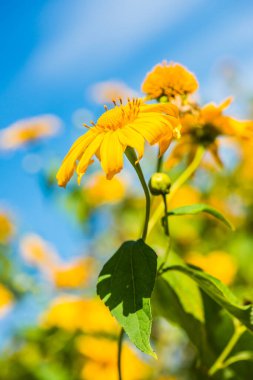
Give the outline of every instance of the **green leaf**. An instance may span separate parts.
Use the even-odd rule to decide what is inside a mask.
[[[229,288],[220,281],[214,277],[204,272],[196,267],[183,265],[176,265],[168,268],[168,270],[176,270],[181,272],[185,274],[194,280],[204,292],[208,294],[211,298],[221,306],[226,309],[229,313],[241,321],[249,330],[253,332],[253,305],[247,305],[245,306],[241,305],[237,299],[229,289]]]
[[[112,315],[116,318],[127,334],[132,342],[143,352],[152,356],[156,357],[150,345],[150,338],[152,322],[151,308],[150,301],[155,282],[157,267],[157,257],[154,251],[140,239],[137,241],[129,241],[125,242],[104,266],[99,276],[97,287],[97,292],[100,297],[110,309]]]
[[[171,323],[181,327],[186,333],[193,344],[198,350],[202,363],[209,367],[214,361],[216,357],[209,344],[206,333],[205,324],[204,307],[200,290],[197,284],[190,278],[181,273],[170,271],[164,273],[162,277],[158,277],[156,282],[154,291],[152,297],[152,308],[155,316],[161,316]],[[174,265],[183,264],[183,260],[171,250],[169,258],[170,265]]]
[[[223,368],[227,367],[231,365],[240,361],[253,361],[253,352],[251,351],[242,351],[228,358],[225,362],[223,366]]]
[[[167,215],[169,216],[173,216],[188,215],[197,214],[203,212],[207,213],[213,216],[218,219],[222,222],[228,227],[232,230],[234,230],[234,227],[231,222],[227,219],[226,219],[224,215],[214,208],[209,206],[210,205],[202,204],[195,204],[193,205],[189,205],[176,208],[173,210],[169,211]]]

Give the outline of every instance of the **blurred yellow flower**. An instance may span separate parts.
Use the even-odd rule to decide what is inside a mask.
[[[224,283],[224,284],[229,285],[233,282],[236,275],[237,269],[236,263],[231,255],[226,252],[217,250],[211,252],[207,255],[203,255],[197,252],[193,252],[186,256],[186,261],[189,263],[197,266],[218,279]]]
[[[84,366],[82,373],[83,379],[88,380],[98,379],[101,380],[118,380],[117,363],[117,341],[103,338],[97,338],[85,336],[78,339],[77,343],[79,351],[89,360]],[[123,343],[122,352],[122,375],[123,379],[132,380],[142,380],[147,377],[150,371],[150,367],[136,356],[133,350],[125,343]]]
[[[194,156],[199,145],[205,146],[219,165],[222,165],[218,150],[219,147],[217,139],[218,137],[223,136],[233,137],[241,139],[253,138],[253,121],[239,121],[229,116],[223,114],[223,112],[231,103],[232,99],[228,98],[218,106],[212,103],[206,105],[200,109],[196,109],[191,112],[187,112],[181,115],[182,133],[182,137],[179,142],[174,148],[166,164],[167,167],[172,167],[183,159],[184,155],[188,155],[190,160]]]
[[[11,308],[12,307],[14,298],[12,294],[4,285],[0,283],[0,318],[6,315]]]
[[[93,127],[88,127],[89,131],[79,138],[73,145],[69,152],[66,156],[57,174],[57,178],[59,186],[65,186],[73,175],[76,169],[79,184],[89,165],[93,163],[92,157],[96,155],[100,161],[103,169],[108,179],[110,179],[123,168],[123,154],[127,146],[131,147],[137,150],[140,161],[144,152],[144,141],[146,140],[152,145],[156,143],[160,143],[160,150],[161,154],[167,149],[173,137],[178,136],[180,127],[177,107],[171,104],[155,104],[147,105],[140,99],[133,99],[126,104],[117,106],[103,113]],[[78,165],[75,161],[79,161]]]
[[[59,288],[77,288],[86,285],[91,276],[94,262],[91,258],[87,258],[83,259],[79,259],[66,263],[57,264],[52,267],[50,271],[50,276],[54,284]]]
[[[121,178],[115,177],[110,180],[111,181],[107,180],[103,174],[98,172],[90,176],[85,187],[84,192],[85,190],[85,195],[90,203],[94,205],[99,205],[105,203],[115,202],[119,201],[124,198],[126,191],[126,184]]]
[[[5,244],[9,243],[9,242],[12,237],[14,233],[14,226],[9,216],[5,211],[1,210],[0,211],[0,244]]]
[[[31,265],[37,267],[41,269],[48,269],[52,265],[58,261],[58,255],[50,243],[49,243],[36,234],[26,234],[20,242],[20,248],[21,254],[25,261]]]
[[[161,64],[159,64],[154,67],[151,72],[148,73],[143,83],[142,87],[142,91],[146,94],[149,99],[157,99],[162,96],[166,96],[169,98],[174,97],[178,95],[185,95],[190,94],[194,92],[198,89],[198,83],[194,75],[190,72],[183,66],[177,63],[172,62],[168,63],[165,61]]]
[[[18,121],[8,127],[4,129],[0,132],[0,149],[5,150],[17,149],[18,148],[29,143],[39,140],[43,138],[50,137],[54,135],[58,132],[60,126],[60,122],[58,118],[54,116],[50,115],[41,115],[43,116],[34,117]]]
[[[44,314],[41,319],[43,326],[47,328],[54,327],[58,327],[70,331],[81,330],[88,333],[95,333],[102,332],[112,334],[118,333],[119,329],[117,322],[111,315],[107,308],[100,299],[96,298],[86,299],[76,296],[68,295],[64,295],[55,299]]]
[[[137,97],[138,95],[135,91],[127,86],[124,82],[112,80],[113,81],[106,81],[97,83],[92,86],[90,90],[91,94],[91,96],[95,102],[101,104],[108,103],[112,101],[112,99],[117,99],[121,98],[126,102],[128,97]]]

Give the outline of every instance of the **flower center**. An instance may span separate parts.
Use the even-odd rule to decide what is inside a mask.
[[[128,124],[135,120],[138,115],[140,108],[141,101],[137,99],[133,99],[135,100],[130,101],[125,105],[116,106],[112,109],[108,110],[100,116],[98,120],[96,125],[101,128],[105,130],[116,130],[123,127]]]

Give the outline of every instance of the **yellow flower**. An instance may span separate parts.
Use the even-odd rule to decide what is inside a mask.
[[[1,211],[0,209],[0,244],[6,244],[9,242],[12,237],[14,233],[14,227],[12,223],[8,214],[4,211]]]
[[[41,269],[47,269],[51,267],[55,263],[57,263],[58,259],[58,255],[53,247],[48,242],[44,240],[39,236],[35,234],[28,234],[23,237],[20,243],[20,248],[21,254],[25,261],[31,265],[38,267]]]
[[[85,195],[91,204],[100,205],[104,203],[115,202],[119,201],[124,197],[126,190],[126,184],[122,179],[114,177],[109,182],[102,173],[95,173],[89,178],[85,187]]]
[[[42,116],[34,117],[18,121],[8,127],[4,129],[0,132],[0,149],[5,150],[16,149],[22,146],[46,137],[54,136],[58,131],[60,126],[60,122],[58,118],[54,116],[50,115],[44,115]]]
[[[237,271],[237,267],[232,257],[227,252],[221,251],[212,251],[207,255],[203,255],[199,253],[195,252],[190,253],[186,258],[186,261],[190,263],[199,267],[205,271],[218,279],[227,285],[230,285],[233,281],[235,277]]]
[[[41,319],[43,326],[47,328],[54,327],[58,327],[70,331],[81,330],[88,333],[97,333],[101,332],[105,333],[114,334],[118,332],[119,328],[117,323],[101,300],[97,298],[91,299],[86,299],[76,296],[68,295],[64,295],[55,299]]]
[[[167,163],[167,167],[171,167],[182,160],[182,159],[186,153],[191,160],[197,149],[198,145],[203,145],[208,150],[219,165],[222,165],[218,150],[219,146],[218,137],[223,136],[232,137],[240,139],[247,139],[253,137],[253,121],[240,121],[224,114],[223,111],[231,104],[232,98],[228,98],[218,106],[212,103],[206,105],[202,108],[191,112],[187,112],[181,116],[182,132],[182,137],[179,142],[172,151]]]
[[[75,260],[69,263],[56,265],[51,268],[50,273],[51,278],[55,285],[59,288],[77,288],[86,285],[90,278],[92,271],[93,261],[90,257],[85,259],[81,259]]]
[[[88,360],[85,364],[82,373],[82,378],[86,380],[91,380],[95,379],[104,380],[118,380],[117,363],[117,341],[104,338],[97,338],[85,336],[78,339],[77,344],[79,350]],[[150,371],[150,367],[145,363],[139,359],[132,349],[131,350],[127,343],[123,343],[122,352],[122,378],[129,380],[142,380],[147,377]]]
[[[5,286],[0,283],[0,318],[6,315],[12,306],[14,298],[12,294]]]
[[[120,172],[123,166],[123,154],[127,146],[134,148],[138,153],[140,161],[144,152],[144,141],[146,140],[152,145],[156,143],[160,143],[160,150],[161,154],[167,149],[174,135],[178,136],[179,132],[179,128],[178,111],[177,107],[171,104],[157,104],[147,105],[140,99],[133,99],[125,105],[116,106],[102,114],[93,127],[89,127],[89,131],[79,138],[73,145],[63,162],[57,174],[57,178],[59,186],[66,186],[76,169],[79,183],[88,166],[93,163],[92,157],[96,155],[100,161],[103,169],[108,179],[111,179],[116,173]],[[77,165],[75,161],[79,161]]]
[[[190,72],[183,66],[179,64],[171,62],[170,64],[165,61],[161,64],[159,64],[154,67],[151,72],[148,73],[143,83],[142,87],[142,91],[146,94],[149,99],[157,99],[164,95],[170,98],[175,96],[180,95],[180,96],[190,94],[194,92],[198,89],[198,83],[194,75]]]

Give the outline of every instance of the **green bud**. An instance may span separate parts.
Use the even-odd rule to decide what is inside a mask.
[[[171,179],[167,174],[157,172],[159,173],[154,173],[151,177],[149,183],[149,188],[152,195],[165,195],[169,193],[170,191],[171,183]]]
[[[157,100],[161,103],[167,103],[168,101],[168,97],[165,95],[163,95]]]

